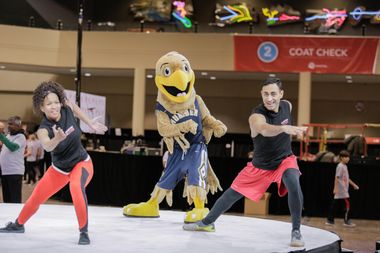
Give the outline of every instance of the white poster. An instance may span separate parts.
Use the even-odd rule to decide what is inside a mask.
[[[94,119],[96,117],[98,118],[98,122],[99,122],[105,125],[106,105],[106,97],[104,96],[100,96],[87,93],[81,92],[80,102],[81,106],[80,106],[82,111],[88,115],[90,119]],[[71,101],[73,103],[75,103],[76,99],[76,91],[69,90],[65,90],[65,92],[67,99]],[[94,133],[93,130],[88,127],[84,122],[80,121],[80,127],[82,131],[83,132],[90,133]]]

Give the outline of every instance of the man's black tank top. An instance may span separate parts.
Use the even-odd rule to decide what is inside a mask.
[[[292,155],[290,135],[285,133],[281,133],[276,136],[270,137],[265,137],[260,134],[253,138],[254,153],[252,162],[255,167],[266,170],[274,170],[281,164],[282,160],[291,155]],[[291,125],[292,123],[290,105],[287,101],[280,101],[279,110],[277,113],[267,110],[263,104],[261,104],[254,109],[251,113],[262,114],[265,118],[267,123],[273,125]]]

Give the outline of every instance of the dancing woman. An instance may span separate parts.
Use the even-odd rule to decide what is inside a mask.
[[[81,131],[76,122],[75,116],[81,120],[97,133],[103,134],[108,128],[94,119],[91,119],[75,104],[68,101],[64,93],[64,89],[60,84],[50,81],[46,82],[42,82],[34,91],[33,96],[33,107],[35,112],[43,116],[40,126],[37,132],[38,137],[46,151],[51,152],[52,160],[52,164],[48,169],[43,178],[39,181],[32,194],[23,207],[18,217],[14,222],[9,222],[5,227],[0,228],[0,232],[5,233],[24,233],[25,230],[24,225],[34,213],[38,210],[39,206],[50,198],[54,194],[64,187],[68,182],[70,187],[70,191],[78,220],[80,233],[79,244],[90,244],[90,240],[88,234],[88,219],[87,200],[85,189],[93,175],[93,165],[91,159],[82,145],[80,139]]]

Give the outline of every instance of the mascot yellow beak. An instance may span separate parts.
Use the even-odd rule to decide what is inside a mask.
[[[186,102],[189,98],[192,92],[195,80],[195,76],[193,70],[191,69],[189,61],[182,55],[176,52],[170,52],[159,59],[156,64],[156,71],[155,82],[157,87],[161,93],[165,95],[170,101],[177,103],[182,103]]]

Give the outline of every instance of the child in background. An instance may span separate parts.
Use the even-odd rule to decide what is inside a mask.
[[[349,185],[351,185],[355,190],[359,190],[359,186],[352,181],[349,176],[347,165],[350,159],[350,155],[346,150],[342,150],[339,155],[340,162],[337,166],[336,170],[334,188],[333,192],[334,194],[334,198],[332,201],[328,215],[326,225],[334,225],[334,219],[336,204],[338,203],[340,207],[343,205],[345,210],[344,217],[344,224],[342,225],[353,227],[356,225],[352,222],[349,217],[350,206],[349,193]]]

